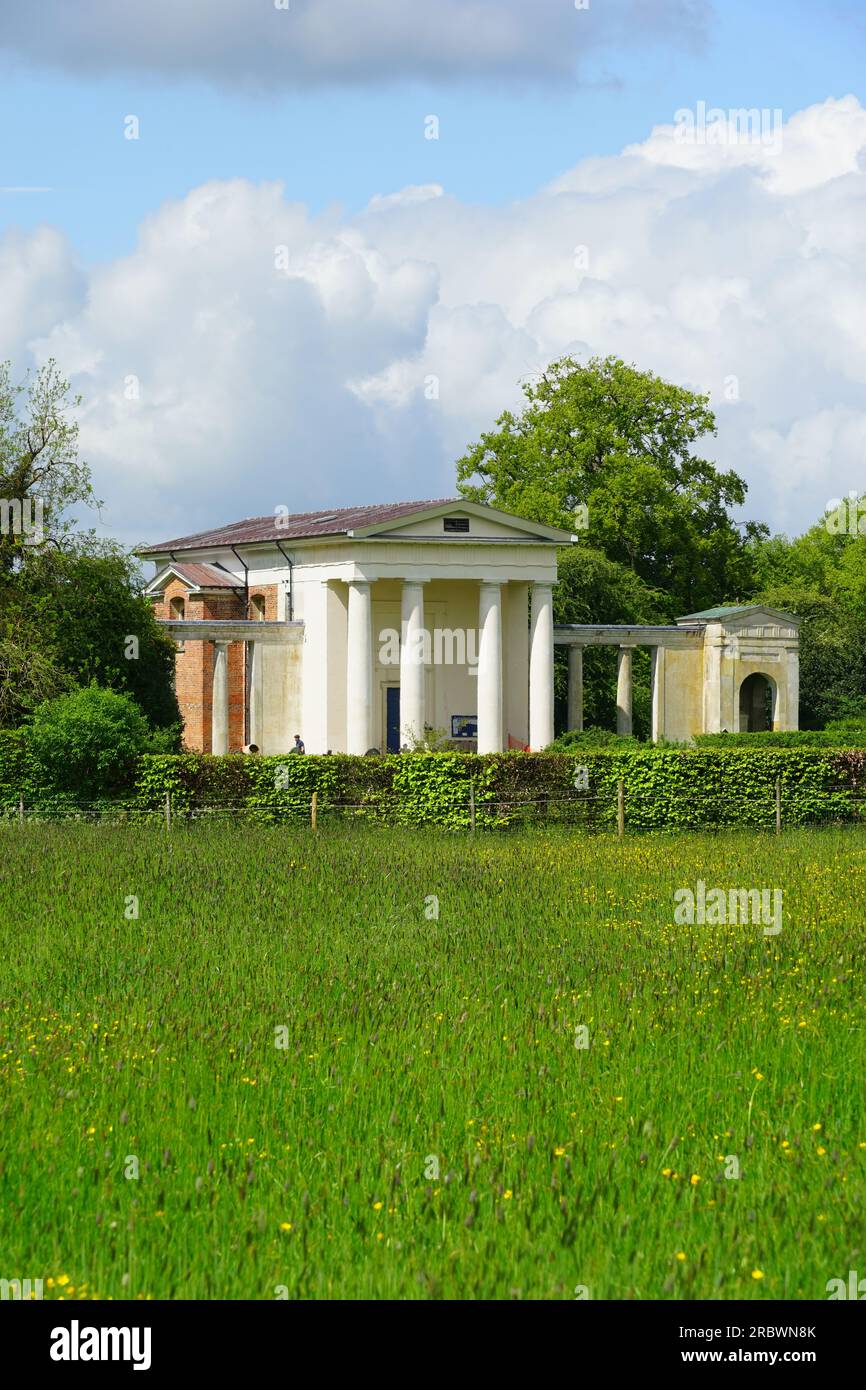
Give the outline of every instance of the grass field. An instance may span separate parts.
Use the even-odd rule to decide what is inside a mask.
[[[46,1298],[567,1298],[824,1298],[827,1280],[866,1269],[865,942],[866,832],[860,830],[616,838],[551,832],[476,838],[422,832],[192,825],[173,830],[34,825],[0,831],[0,1278],[43,1278]],[[701,879],[710,885],[782,888],[784,928],[772,937],[757,926],[674,926],[673,891]]]

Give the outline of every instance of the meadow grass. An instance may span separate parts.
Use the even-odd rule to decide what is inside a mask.
[[[0,830],[0,1278],[43,1278],[46,1298],[575,1298],[651,1299],[824,1298],[827,1280],[866,1267],[863,1232],[866,1165],[863,921],[866,832],[862,829],[613,838],[558,831],[476,836],[352,827],[284,828],[200,824],[173,828],[27,825]],[[702,879],[709,885],[782,888],[783,931],[766,937],[759,926],[674,926],[674,891]]]

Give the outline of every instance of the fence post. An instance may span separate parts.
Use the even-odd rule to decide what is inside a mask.
[[[624,780],[620,778],[617,785],[617,831],[618,837],[622,838],[624,834],[625,821],[624,810]]]
[[[18,818],[20,827],[24,825],[24,800],[23,795],[19,797]]]
[[[475,794],[474,777],[470,777],[470,825],[471,833],[474,834],[476,829],[476,817]]]
[[[165,817],[166,827],[170,832],[171,826],[171,793],[168,789],[165,796]]]
[[[779,774],[776,779],[775,792],[775,809],[776,833],[780,835],[782,826],[781,813],[781,777]]]
[[[317,831],[317,791],[313,790],[311,798],[311,806],[310,810],[311,820],[311,827],[313,831]]]

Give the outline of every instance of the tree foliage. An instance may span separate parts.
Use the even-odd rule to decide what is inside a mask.
[[[130,782],[138,756],[147,749],[149,732],[147,722],[139,707],[131,697],[91,685],[42,704],[35,711],[27,732],[28,745],[52,787],[97,796],[125,786]]]
[[[637,576],[649,589],[664,595],[663,606],[669,618],[716,604],[724,597],[739,597],[753,582],[751,541],[767,533],[764,527],[750,522],[738,527],[730,510],[745,503],[746,483],[733,471],[722,472],[694,451],[701,441],[717,431],[707,397],[670,383],[612,357],[591,359],[585,366],[567,356],[551,364],[539,380],[524,385],[526,403],[520,415],[506,410],[458,462],[458,484],[463,495],[548,524],[573,528],[578,507],[589,509],[585,542]]]
[[[0,727],[20,724],[40,703],[76,685],[98,684],[133,695],[157,727],[170,727],[180,720],[173,688],[174,648],[154,619],[135,559],[119,547],[77,530],[68,511],[82,505],[96,505],[88,467],[78,454],[78,428],[73,413],[79,404],[52,360],[22,383],[13,383],[9,364],[0,364],[0,501],[4,512],[0,529]]]

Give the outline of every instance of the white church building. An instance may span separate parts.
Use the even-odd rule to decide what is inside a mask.
[[[284,511],[145,547],[138,552],[157,566],[147,589],[157,614],[177,643],[176,685],[187,747],[217,754],[253,747],[264,754],[288,752],[299,733],[308,753],[394,751],[428,744],[490,753],[512,748],[544,749],[554,738],[554,644],[568,646],[568,727],[582,728],[582,654],[587,645],[614,645],[617,650],[617,728],[631,732],[632,652],[643,645],[653,652],[653,736],[684,742],[703,730],[797,727],[797,619],[756,605],[692,613],[670,626],[554,626],[553,599],[559,549],[579,542],[574,534],[459,498],[291,514]]]

